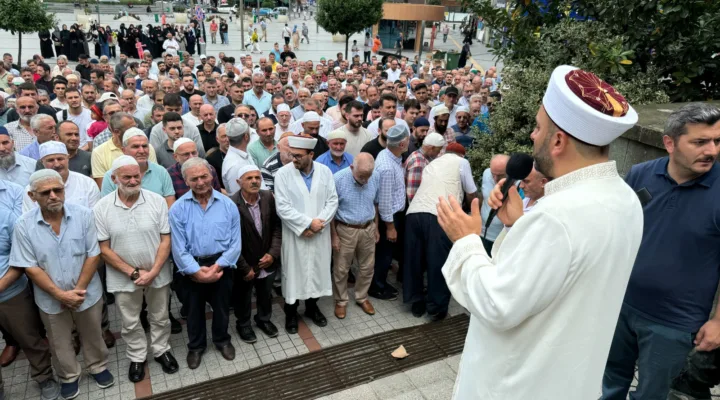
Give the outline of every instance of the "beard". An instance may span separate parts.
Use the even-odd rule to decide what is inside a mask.
[[[15,155],[14,153],[10,153],[9,155],[0,157],[0,168],[1,168],[6,170],[15,165],[16,159]]]
[[[550,137],[541,144],[539,149],[533,151],[533,157],[535,161],[535,169],[544,175],[549,179],[553,178],[551,173],[554,165],[549,153],[549,147]]]
[[[127,197],[132,196],[138,195],[139,194],[141,190],[141,186],[140,185],[133,187],[128,187],[121,184],[119,184],[118,187],[118,191],[123,195]]]
[[[348,120],[348,122],[353,128],[358,129],[362,126],[362,120],[358,121],[356,121]]]
[[[338,151],[330,150],[332,156],[337,157],[343,157],[341,156],[345,153],[341,151]]]
[[[436,124],[435,127],[435,131],[440,134],[444,134],[445,133],[447,129],[447,125],[445,125],[441,126]]]
[[[29,124],[31,119],[32,119],[32,116],[28,115],[20,115],[20,119],[24,122]]]
[[[48,204],[46,208],[51,212],[55,213],[60,212],[63,208],[63,202],[54,202],[56,203]]]

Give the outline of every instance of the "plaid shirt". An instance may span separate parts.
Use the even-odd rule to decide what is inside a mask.
[[[10,136],[14,142],[15,151],[19,152],[31,144],[36,140],[36,137],[21,125],[19,120],[12,122],[8,123],[4,126],[7,130]]]
[[[424,169],[430,161],[426,157],[421,148],[411,154],[406,161],[405,168],[405,173],[406,193],[408,202],[411,202],[421,183],[422,173]]]
[[[93,148],[97,148],[98,147],[112,138],[112,133],[108,127],[97,135],[93,140]]]
[[[377,173],[379,178],[379,195],[378,208],[381,219],[385,222],[394,222],[393,215],[405,208],[406,198],[404,176],[401,157],[397,157],[387,149],[383,149],[378,155],[376,159],[374,173]]]
[[[166,168],[171,178],[172,182],[175,192],[176,199],[178,199],[188,192],[190,189],[186,184],[182,176],[181,170],[181,166],[179,163],[175,163],[170,167]],[[210,168],[213,179],[213,187],[216,191],[221,192],[219,180],[214,167]]]

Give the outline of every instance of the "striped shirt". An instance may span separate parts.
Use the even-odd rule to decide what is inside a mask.
[[[267,159],[261,168],[261,173],[265,187],[269,190],[274,192],[274,177],[276,173],[283,165],[280,159],[280,153],[275,153],[274,155]]]

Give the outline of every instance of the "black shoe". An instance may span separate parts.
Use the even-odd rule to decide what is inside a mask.
[[[230,361],[234,360],[235,356],[235,350],[234,346],[230,343],[228,341],[228,343],[221,346],[216,346],[216,347],[221,354],[224,359]]]
[[[255,320],[256,324],[261,331],[267,336],[271,338],[277,337],[278,335],[278,330],[277,328],[272,322],[268,321],[261,321]]]
[[[423,316],[425,314],[426,310],[426,305],[424,301],[418,301],[413,303],[411,309],[412,309],[412,313],[414,317],[419,318]]]
[[[398,289],[393,286],[389,284],[386,284],[386,288],[385,290],[396,296],[397,296],[399,292]]]
[[[431,320],[433,322],[441,321],[447,317],[447,312],[445,311],[446,312],[441,312],[434,314],[430,314]]]
[[[143,380],[145,376],[144,362],[131,362],[129,367],[128,378],[131,382],[139,382]]]
[[[294,315],[286,315],[285,329],[288,334],[297,334],[298,332],[298,317],[296,313],[292,314]]]
[[[396,300],[398,296],[387,290],[381,292],[376,290],[368,290],[368,295],[374,298],[382,300]]]
[[[188,366],[190,369],[194,369],[198,368],[201,363],[204,350],[190,350],[189,352],[188,350],[187,361]]]
[[[238,326],[237,329],[239,335],[242,341],[246,343],[252,344],[257,342],[257,338],[253,330],[250,326]]]
[[[148,319],[148,314],[146,310],[142,310],[140,313],[140,321],[144,331],[149,333],[150,327]]]
[[[355,283],[356,281],[356,279],[352,271],[349,271],[348,274],[348,283]]]
[[[106,304],[109,305],[115,304],[115,298],[114,294],[110,293],[107,293],[106,296]]]
[[[313,310],[307,311],[305,312],[305,316],[310,318],[316,325],[320,327],[324,327],[327,325],[327,321],[325,317],[320,311],[320,310],[316,308]]]
[[[163,372],[167,374],[174,374],[179,370],[179,366],[176,360],[169,350],[160,356],[155,358],[155,361],[161,364]]]
[[[176,319],[174,317],[171,312],[170,314],[169,312],[169,318],[171,326],[171,333],[173,334],[177,334],[182,332],[182,326],[180,322]]]

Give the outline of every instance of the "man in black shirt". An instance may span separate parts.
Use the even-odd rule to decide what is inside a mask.
[[[91,78],[90,74],[93,69],[89,62],[89,57],[84,54],[79,54],[79,62],[76,67],[76,71],[80,73],[82,79],[87,81],[91,81]]]
[[[223,44],[228,45],[229,45],[228,32],[228,25],[225,20],[221,20],[220,27],[219,25],[219,30],[221,37],[223,40]]]
[[[205,92],[195,89],[193,76],[191,74],[187,74],[183,76],[182,81],[183,88],[180,92],[179,95],[187,100],[194,95],[204,96]]]
[[[292,52],[290,48],[288,44],[284,45],[284,51],[280,54],[281,62],[285,62],[288,56],[289,57],[293,59],[297,58],[294,52]]]
[[[214,147],[218,147],[219,145],[216,139],[216,128],[217,130],[216,115],[213,106],[209,104],[205,104],[200,107],[199,114],[199,119],[203,122],[197,126],[199,132],[203,143],[203,147],[208,150]]]
[[[80,143],[80,131],[78,126],[72,121],[67,120],[60,123],[56,130],[60,141],[66,145],[69,159],[68,170],[79,173],[92,178],[91,161],[91,153],[83,150],[79,149]],[[40,160],[37,161],[36,170],[44,169],[44,166]]]
[[[367,129],[367,128],[375,119],[380,118],[381,114],[380,103],[379,101],[375,101],[369,109],[370,117],[368,118],[366,113],[363,117],[367,119],[363,122],[363,127]],[[364,104],[364,109],[368,107],[368,104]]]
[[[388,118],[382,117],[379,123],[380,134],[374,139],[365,144],[361,150],[361,152],[365,152],[371,154],[375,160],[380,151],[386,148],[387,144],[387,131],[393,126],[395,126],[395,120],[392,118]]]
[[[24,83],[18,86],[16,97],[18,98],[27,96],[32,98],[38,101],[38,94],[37,89],[35,85],[31,83]],[[46,114],[52,116],[56,123],[57,121],[57,111],[52,107],[48,105],[42,105],[38,103],[38,114]],[[8,123],[16,121],[19,119],[19,115],[15,109],[16,108],[11,108],[7,113],[7,117],[6,122]]]
[[[231,85],[229,89],[229,98],[231,103],[225,106],[221,107],[218,112],[217,119],[220,124],[225,123],[234,117],[235,110],[238,106],[242,104],[244,97],[244,91],[240,82],[236,82]]]
[[[227,137],[225,123],[216,128],[216,140],[219,146],[219,147],[212,149],[207,153],[206,158],[209,164],[213,166],[217,172],[221,175],[223,162],[229,147],[229,141]],[[222,179],[220,179],[220,185],[224,190],[224,184]],[[200,129],[199,125],[198,129]]]

